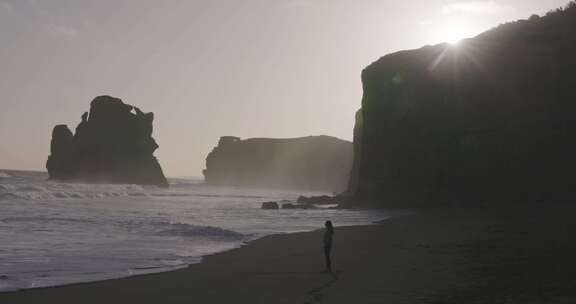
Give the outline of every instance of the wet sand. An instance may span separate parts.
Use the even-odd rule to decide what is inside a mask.
[[[270,236],[253,242],[241,248],[207,257],[204,262],[177,271],[92,283],[0,293],[0,303],[263,303],[534,303],[576,303],[576,248],[574,237],[576,230],[576,208],[567,206],[549,208],[535,206],[521,208],[428,210],[387,220],[378,225],[335,228],[334,262],[335,274],[323,273],[322,231]]]

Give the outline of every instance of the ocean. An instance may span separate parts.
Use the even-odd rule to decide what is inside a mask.
[[[201,262],[202,256],[235,248],[265,235],[306,231],[322,228],[325,220],[331,219],[336,226],[363,225],[389,217],[385,211],[367,210],[341,210],[325,208],[310,210],[261,210],[261,202],[268,201],[294,200],[300,195],[318,195],[322,193],[209,186],[200,180],[181,178],[169,179],[170,188],[166,189],[150,186],[48,182],[46,172],[0,170],[0,291],[6,291],[102,280],[179,269],[193,263]]]

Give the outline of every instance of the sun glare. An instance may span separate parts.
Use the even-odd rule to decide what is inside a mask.
[[[473,37],[475,34],[474,32],[464,27],[460,27],[455,25],[453,26],[449,26],[438,29],[432,31],[432,39],[434,43],[448,43],[452,45],[457,45],[460,41],[464,39]]]

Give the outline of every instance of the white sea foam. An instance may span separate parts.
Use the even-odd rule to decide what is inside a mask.
[[[367,224],[386,216],[381,211],[346,211],[329,209],[309,210],[262,210],[259,205],[264,201],[295,200],[300,192],[226,188],[205,185],[196,180],[172,179],[170,189],[133,185],[118,185],[48,182],[46,173],[9,171],[0,176],[0,276],[0,291],[67,284],[76,282],[93,281],[145,273],[171,270],[201,261],[201,256],[241,246],[244,242],[269,234],[319,229],[328,217],[337,225]]]

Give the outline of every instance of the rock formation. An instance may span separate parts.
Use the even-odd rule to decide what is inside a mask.
[[[120,99],[107,96],[98,96],[91,103],[90,112],[82,114],[82,119],[74,135],[66,125],[58,125],[53,129],[51,145],[51,152],[46,165],[50,179],[69,181],[124,183],[167,186],[167,181],[157,160],[152,154],[158,147],[152,136],[153,113],[143,113],[140,109],[124,103]]]
[[[263,202],[261,206],[261,209],[276,210],[280,209],[279,208],[279,206],[277,202],[269,201],[271,202]]]
[[[314,136],[290,139],[255,138],[243,140],[236,137],[225,136],[220,138],[219,144],[213,150],[206,159],[205,179],[208,184],[219,185],[282,188],[308,190],[341,191],[345,190],[352,163],[352,151],[353,147],[350,142],[327,136]]]
[[[546,15],[504,25],[462,42],[456,46],[443,44],[387,55],[367,67],[362,73],[363,91],[362,107],[357,117],[357,128],[355,132],[355,163],[349,190],[356,198],[350,202],[365,202],[373,205],[398,207],[434,205],[520,203],[539,201],[574,201],[576,197],[576,160],[576,76],[576,3],[569,8]]]

